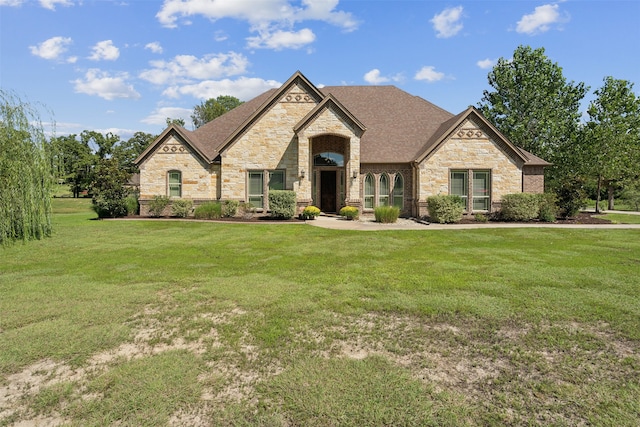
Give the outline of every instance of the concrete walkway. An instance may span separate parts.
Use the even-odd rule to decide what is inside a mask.
[[[452,230],[475,229],[512,228],[549,228],[582,229],[636,229],[640,230],[640,224],[565,224],[543,223],[497,223],[493,222],[468,224],[428,224],[417,222],[411,219],[407,219],[399,218],[397,222],[392,224],[384,224],[375,222],[373,218],[362,218],[359,220],[346,220],[337,216],[327,216],[321,215],[314,220],[306,221],[307,224],[323,228],[342,230],[376,231],[381,230]],[[609,211],[606,213],[614,213],[614,211]],[[639,211],[633,214],[640,214]],[[622,213],[631,213],[629,212],[619,212]]]

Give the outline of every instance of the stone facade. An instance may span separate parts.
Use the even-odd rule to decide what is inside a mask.
[[[365,213],[373,209],[363,210],[365,198],[364,189],[365,179],[369,174],[373,177],[376,207],[379,201],[381,176],[388,177],[391,191],[398,175],[403,179],[403,199],[401,216],[426,216],[426,200],[429,196],[450,194],[450,171],[485,171],[490,173],[490,206],[495,210],[504,194],[523,192],[543,192],[545,161],[524,155],[494,129],[476,109],[470,108],[457,116],[437,120],[455,120],[443,134],[415,134],[413,141],[425,141],[424,153],[414,153],[416,146],[401,140],[404,134],[416,121],[402,121],[413,111],[428,111],[420,117],[427,121],[442,111],[425,102],[415,109],[414,98],[407,93],[405,98],[394,96],[378,104],[368,98],[357,97],[359,115],[370,120],[370,133],[383,128],[392,130],[374,138],[375,147],[367,137],[365,124],[341,103],[331,92],[325,96],[300,74],[296,73],[279,91],[253,100],[257,103],[235,116],[227,127],[215,121],[205,139],[200,132],[191,139],[190,132],[178,127],[171,127],[139,157],[141,215],[148,214],[147,204],[155,195],[169,195],[169,172],[181,172],[181,198],[194,200],[194,206],[206,201],[223,200],[249,201],[248,182],[250,172],[262,172],[266,178],[270,171],[284,170],[284,188],[296,192],[298,210],[313,203],[320,207],[320,202],[337,211],[344,205],[356,206]],[[343,155],[344,164],[330,163],[314,166],[314,155],[327,152]],[[384,112],[384,118],[370,114],[394,99],[403,100]],[[390,148],[406,152],[384,163]],[[262,195],[267,209],[268,178],[264,180]],[[361,152],[365,148],[371,161],[362,164]],[[362,91],[356,88],[358,95],[371,96],[371,90]],[[207,146],[208,141],[216,141],[213,147]],[[402,113],[404,106],[411,109]],[[469,195],[472,186],[469,178]]]
[[[450,171],[455,170],[488,170],[491,174],[491,203],[497,202],[506,194],[522,192],[523,185],[522,174],[523,161],[510,157],[507,151],[485,133],[482,128],[470,120],[466,120],[433,154],[425,159],[418,167],[418,189],[419,215],[426,215],[426,198],[435,195],[446,195],[450,193]]]
[[[141,214],[145,216],[148,212],[145,201],[152,199],[155,195],[168,195],[168,175],[170,171],[178,171],[182,174],[181,197],[188,199],[216,199],[218,173],[216,165],[210,166],[205,162],[186,145],[176,137],[172,136],[160,145],[155,153],[139,165],[141,178],[140,187]]]

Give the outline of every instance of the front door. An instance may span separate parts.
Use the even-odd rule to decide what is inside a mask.
[[[337,194],[336,179],[337,171],[333,170],[322,170],[320,173],[320,209],[324,212],[336,212],[336,192]]]

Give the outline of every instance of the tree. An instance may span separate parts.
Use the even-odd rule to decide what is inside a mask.
[[[599,205],[601,190],[604,185],[608,191],[608,209],[614,209],[614,192],[616,185],[637,176],[640,163],[640,98],[633,91],[633,82],[606,77],[602,88],[595,91],[596,98],[590,104],[587,110],[589,117],[582,142],[583,159],[587,173],[597,181],[596,202],[596,211],[599,212]]]
[[[156,136],[148,133],[140,132],[136,132],[131,138],[118,144],[114,149],[113,156],[118,160],[120,167],[131,173],[135,173],[139,171],[133,161],[155,140]]]
[[[80,136],[82,142],[86,145],[93,149],[98,158],[103,159],[110,157],[113,153],[114,148],[120,142],[120,137],[109,132],[104,135],[96,131],[92,131],[84,130]]]
[[[211,98],[194,107],[194,112],[191,116],[194,126],[198,128],[210,121],[220,116],[238,106],[242,104],[243,102],[233,96],[221,95],[216,98]]]
[[[125,186],[130,177],[130,173],[119,166],[117,158],[109,158],[107,159],[98,159],[92,181],[90,187],[90,192],[92,195],[93,208],[100,218],[110,217],[110,218],[127,216],[127,208],[126,199],[129,194],[129,190]]]
[[[46,147],[47,142],[37,109],[13,95],[0,89],[0,245],[20,240],[40,239],[51,235],[51,193],[52,185],[50,163]]]
[[[544,48],[533,49],[528,46],[518,46],[511,59],[500,58],[488,76],[488,81],[494,91],[485,90],[479,107],[485,116],[504,134],[515,144],[536,155],[553,162],[556,149],[571,144],[575,139],[580,121],[580,103],[588,90],[583,83],[568,83],[562,73],[562,68],[547,58]]]
[[[87,140],[83,141],[79,140],[75,134],[52,138],[51,143],[52,161],[56,178],[62,179],[71,186],[71,190],[74,198],[79,197],[80,193],[88,188],[91,181],[91,173],[95,159]]]
[[[181,118],[176,118],[174,119],[170,118],[166,118],[166,124],[168,128],[171,124],[176,124],[181,126],[184,127],[185,125],[185,120]]]

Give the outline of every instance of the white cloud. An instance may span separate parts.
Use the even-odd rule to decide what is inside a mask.
[[[456,35],[463,28],[463,24],[460,21],[462,17],[463,10],[462,6],[443,9],[443,11],[433,17],[430,21],[432,23],[438,38],[448,38]]]
[[[162,25],[172,28],[177,27],[179,21],[185,24],[189,24],[189,17],[202,16],[213,21],[224,18],[231,18],[247,22],[250,26],[250,31],[258,35],[247,39],[249,46],[253,47],[277,49],[290,48],[297,49],[314,41],[316,36],[307,28],[298,31],[294,31],[295,24],[310,20],[326,22],[339,27],[346,31],[354,31],[359,24],[350,13],[336,10],[339,0],[304,0],[294,2],[290,0],[235,0],[231,1],[219,0],[165,0],[162,7],[156,16]]]
[[[483,69],[488,69],[494,66],[497,62],[496,60],[491,60],[493,59],[485,58],[487,59],[477,61],[476,65],[480,68]]]
[[[205,55],[202,59],[191,55],[180,55],[175,57],[170,61],[159,60],[150,62],[152,69],[146,70],[140,73],[140,78],[159,85],[165,84],[186,83],[190,83],[194,80],[199,80],[212,79],[237,75],[245,73],[249,63],[247,59],[244,55],[234,52],[230,52],[225,54],[209,55]]]
[[[146,45],[145,44],[145,49],[149,49],[150,50],[154,53],[160,54],[163,53],[163,49],[160,43],[158,42],[153,42]]]
[[[29,48],[32,54],[40,57],[44,59],[55,60],[59,59],[67,50],[67,46],[72,43],[72,38],[58,36],[57,37],[53,37],[35,46],[30,46]]]
[[[0,0],[0,6],[4,6],[15,7],[21,6],[24,2],[26,0]]]
[[[162,126],[162,128],[166,127],[166,118],[177,119],[183,119],[187,123],[191,123],[191,117],[190,117],[194,110],[185,108],[175,107],[160,107],[155,110],[148,116],[141,120],[142,123],[154,125],[158,125]]]
[[[113,45],[113,40],[106,40],[97,43],[92,49],[92,53],[89,57],[90,60],[98,61],[99,60],[115,60],[119,57],[120,53],[118,48]]]
[[[109,73],[96,69],[91,69],[87,71],[84,79],[78,79],[72,82],[75,84],[75,92],[90,95],[98,96],[107,100],[112,100],[117,98],[132,99],[136,99],[140,98],[140,94],[127,82],[130,76],[126,73],[120,73],[114,76],[109,75]]]
[[[549,4],[536,7],[533,13],[523,16],[521,20],[517,22],[516,32],[523,33],[531,35],[548,31],[551,24],[563,22],[566,19],[560,16],[558,4]]]
[[[286,48],[291,49],[298,49],[308,44],[312,43],[315,39],[315,34],[309,29],[305,28],[297,32],[278,30],[271,32],[268,31],[260,32],[259,36],[247,38],[249,48],[264,48],[276,50],[281,50]]]
[[[241,100],[249,100],[262,93],[272,88],[278,88],[283,83],[272,80],[265,80],[258,78],[253,78],[241,77],[235,80],[228,79],[203,81],[196,84],[189,84],[181,86],[174,86],[169,88],[162,93],[165,95],[174,98],[184,95],[189,95],[199,99],[205,99],[214,98],[221,95],[229,95],[234,96]]]
[[[371,71],[367,72],[364,76],[364,80],[369,83],[375,85],[381,84],[389,81],[389,78],[381,76],[380,71],[379,69],[372,69]]]
[[[429,82],[434,82],[439,81],[445,78],[444,73],[436,71],[434,66],[425,66],[417,72],[414,78],[417,80],[425,80]]]
[[[55,10],[56,5],[59,5],[67,7],[69,6],[73,6],[73,2],[69,0],[40,0],[40,2],[41,6],[47,9],[51,10]]]

